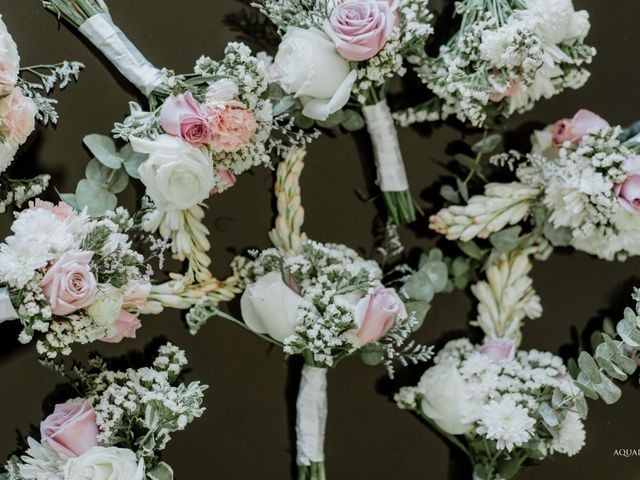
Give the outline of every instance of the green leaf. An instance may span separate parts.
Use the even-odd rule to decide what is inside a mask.
[[[461,154],[455,154],[454,158],[461,166],[470,171],[477,172],[481,169],[478,163],[476,163],[475,159],[467,155]]]
[[[106,166],[115,170],[121,168],[122,160],[116,152],[116,148],[112,139],[107,136],[99,134],[91,134],[84,137],[83,142],[95,157],[99,161]]]
[[[506,253],[514,250],[519,244],[519,238],[522,228],[517,225],[516,226],[510,227],[495,233],[491,234],[489,238],[490,242],[495,249],[501,253]]]
[[[626,355],[621,342],[617,342],[607,335],[603,333],[602,336],[605,342],[609,347],[612,353],[614,363],[628,375],[634,374],[638,366],[635,360]]]
[[[504,479],[508,480],[515,477],[520,470],[523,462],[524,461],[524,457],[514,455],[510,458],[507,459],[500,462],[497,467],[499,476]]]
[[[584,373],[595,386],[600,383],[604,377],[602,376],[598,365],[591,355],[586,352],[582,351],[579,356],[578,360],[578,364],[582,373]]]
[[[289,111],[297,104],[297,99],[293,96],[289,95],[283,97],[274,105],[272,113],[275,118]]]
[[[493,152],[500,144],[502,140],[501,135],[497,134],[492,134],[481,140],[476,143],[471,147],[473,151],[477,153],[488,154]]]
[[[467,184],[463,182],[463,181],[456,177],[456,183],[458,188],[458,192],[465,202],[469,202],[469,194]]]
[[[624,318],[617,325],[616,329],[618,334],[624,342],[633,347],[638,348],[640,347],[640,330],[637,325],[637,317],[635,312],[631,308],[627,307],[624,312]]]
[[[59,195],[60,199],[69,205],[75,210],[79,210],[77,206],[76,198],[75,194],[69,193],[60,193]]]
[[[468,259],[460,256],[455,258],[452,264],[451,268],[452,276],[457,277],[467,275],[470,270],[470,263]]]
[[[384,359],[384,350],[381,345],[376,343],[372,343],[367,345],[360,350],[360,355],[361,359],[366,365],[371,366],[375,366],[380,364]]]
[[[308,129],[312,128],[314,124],[314,120],[308,117],[307,117],[300,112],[296,112],[296,113],[294,117],[294,122],[297,127],[303,129]]]
[[[174,475],[173,471],[169,465],[161,461],[159,464],[146,474],[149,480],[173,480]]]
[[[75,196],[77,203],[78,209],[82,209],[86,207],[89,215],[94,217],[103,215],[106,211],[115,209],[117,203],[117,199],[115,195],[102,186],[94,183],[87,179],[83,179],[77,184]]]
[[[472,240],[466,242],[458,241],[457,244],[460,249],[469,257],[477,260],[481,259],[483,255],[482,251],[478,245]]]
[[[545,424],[551,427],[555,427],[555,426],[559,425],[559,420],[556,414],[554,409],[547,403],[542,403],[539,407],[538,411],[542,418]]]
[[[453,204],[461,204],[461,198],[453,187],[449,185],[443,185],[440,189],[440,194],[444,199]]]
[[[128,143],[121,149],[120,154],[124,160],[124,165],[126,170],[130,177],[137,179],[140,179],[139,170],[140,165],[148,159],[148,154],[139,153],[134,151],[130,143]]]
[[[345,114],[343,110],[339,110],[331,114],[326,120],[320,120],[316,121],[317,125],[322,128],[330,129],[338,126],[342,123],[345,118]]]
[[[617,387],[607,376],[602,376],[602,382],[595,385],[596,391],[605,402],[605,403],[610,404],[616,403],[620,398],[622,393],[619,387]]]
[[[341,124],[341,125],[346,131],[351,132],[360,130],[365,127],[365,121],[362,115],[358,111],[354,110],[344,110],[345,117]]]
[[[121,170],[116,170],[110,180],[106,185],[106,189],[115,194],[122,192],[127,186],[129,181],[129,177],[125,169],[119,169]]]
[[[85,172],[86,178],[95,184],[101,186],[115,194],[122,192],[128,184],[129,178],[125,169],[112,170],[101,163],[96,159],[92,159],[87,165]]]
[[[599,398],[597,393],[595,389],[595,386],[583,372],[579,372],[579,373],[576,379],[576,383],[585,396],[593,400],[597,400]]]

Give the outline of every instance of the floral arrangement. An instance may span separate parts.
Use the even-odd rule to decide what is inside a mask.
[[[80,396],[57,405],[52,413],[40,423],[40,441],[30,437],[24,454],[12,457],[6,465],[6,473],[1,477],[7,480],[32,480],[51,479],[82,480],[86,479],[141,480],[173,479],[173,471],[169,465],[160,461],[160,456],[174,432],[184,430],[188,424],[203,414],[203,394],[208,387],[197,382],[187,384],[179,383],[179,377],[188,362],[183,351],[169,343],[160,347],[151,367],[121,371],[109,370],[104,360],[98,357],[92,359],[90,369],[75,367],[69,377]]]
[[[44,336],[37,341],[37,352],[49,358],[71,354],[71,343],[88,343],[97,340],[114,343],[126,338],[135,338],[135,332],[141,326],[136,308],[145,302],[151,288],[149,259],[133,249],[128,233],[133,227],[133,220],[125,209],[119,208],[101,218],[90,218],[85,211],[76,212],[66,203],[57,204],[36,200],[30,203],[28,208],[17,214],[11,228],[13,233],[0,246],[0,278],[2,306],[0,320],[20,319],[23,329],[18,340],[28,344],[39,331]]]
[[[283,90],[280,105],[294,115],[299,124],[311,126],[316,120],[319,126],[330,128],[342,126],[347,130],[355,130],[363,126],[359,113],[347,108],[349,101],[361,108],[374,146],[378,181],[387,205],[390,218],[396,223],[407,223],[415,220],[415,212],[394,124],[385,98],[390,79],[405,74],[404,59],[421,49],[433,30],[430,23],[432,16],[428,8],[428,0],[403,0],[312,2],[300,0],[260,0],[253,4],[275,24],[282,38],[271,68],[273,79]]]
[[[640,254],[640,217],[638,213],[638,193],[640,161],[636,153],[638,142],[635,138],[625,138],[620,127],[612,127],[603,119],[588,110],[581,110],[571,119],[564,119],[534,134],[532,152],[523,156],[517,152],[496,155],[491,159],[494,164],[507,166],[516,172],[517,181],[509,183],[488,183],[483,194],[471,197],[466,205],[453,205],[443,209],[430,218],[430,228],[452,240],[470,241],[475,238],[486,238],[510,225],[531,223],[533,232],[527,234],[529,242],[560,246],[569,245],[578,250],[609,260],[626,258]]]
[[[275,249],[268,249],[256,254],[255,259],[237,258],[233,264],[235,273],[246,287],[241,299],[241,309],[244,323],[248,329],[281,346],[286,354],[303,356],[305,362],[298,398],[298,418],[297,425],[299,478],[325,479],[324,452],[323,442],[326,418],[326,372],[345,358],[359,352],[367,363],[372,364],[383,362],[392,376],[392,362],[398,360],[404,365],[429,360],[432,349],[406,341],[408,337],[419,324],[415,312],[408,312],[404,302],[397,290],[382,285],[382,272],[375,262],[365,260],[346,246],[305,241],[300,254],[284,256]]]
[[[43,65],[20,67],[20,58],[17,46],[0,15],[0,213],[4,212],[13,204],[20,206],[28,200],[40,194],[48,187],[49,175],[40,175],[32,179],[14,179],[7,176],[6,172],[12,163],[20,146],[24,144],[35,128],[35,120],[41,121],[44,125],[57,123],[58,117],[55,107],[57,101],[46,96],[58,85],[63,90],[72,80],[77,78],[83,65],[77,62],[64,62],[53,65]]]
[[[532,351],[517,351],[512,340],[490,340],[478,346],[463,338],[448,342],[435,358],[435,365],[427,370],[416,387],[405,387],[394,397],[400,408],[415,412],[458,447],[468,456],[474,467],[474,480],[495,480],[514,477],[522,467],[540,461],[554,453],[574,456],[584,447],[586,436],[583,423],[587,410],[586,401],[567,371],[561,358],[547,352]]]
[[[409,58],[422,82],[435,94],[434,99],[396,115],[396,119],[403,125],[425,121],[432,121],[454,115],[460,120],[478,126],[490,125],[513,114],[529,111],[540,98],[550,98],[568,88],[579,89],[590,78],[585,66],[591,62],[596,50],[583,43],[591,28],[587,11],[575,11],[571,0],[460,0],[455,3],[455,13],[461,17],[460,28],[447,43],[441,46],[437,58],[423,53]]]

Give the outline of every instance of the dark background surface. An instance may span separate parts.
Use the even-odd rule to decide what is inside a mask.
[[[94,349],[108,357],[142,349],[161,335],[186,349],[192,370],[186,377],[212,385],[206,396],[206,414],[185,431],[175,435],[163,459],[173,466],[178,479],[288,479],[294,444],[291,434],[291,401],[297,387],[296,364],[289,371],[280,351],[270,349],[261,340],[221,319],[214,319],[195,337],[189,335],[178,312],[170,311],[158,316],[146,316],[137,339],[117,345],[101,344],[74,348],[74,357],[81,359]],[[470,479],[462,459],[451,456],[448,447],[414,417],[397,409],[390,396],[402,385],[415,383],[424,367],[402,370],[394,382],[385,379],[383,369],[367,367],[354,358],[329,373],[329,413],[326,454],[331,479]],[[16,160],[16,171],[31,174],[47,172],[53,175],[52,184],[61,191],[73,191],[89,158],[81,143],[84,134],[109,132],[113,123],[125,117],[130,99],[144,100],[91,47],[41,8],[39,0],[0,0],[0,12],[18,45],[23,65],[51,63],[64,59],[84,61],[86,68],[79,83],[58,94],[61,122],[57,128],[38,129]],[[602,262],[579,253],[557,252],[547,262],[536,264],[533,276],[545,310],[543,317],[526,325],[523,347],[567,353],[574,337],[610,309],[616,319],[630,302],[631,286],[640,284],[637,258],[623,264]],[[550,123],[585,106],[615,124],[627,124],[638,119],[640,69],[637,60],[639,2],[632,0],[576,0],[576,7],[590,10],[593,24],[589,42],[599,49],[587,87],[541,102],[532,113],[510,120],[514,129],[530,121]],[[372,253],[375,207],[356,198],[355,190],[367,191],[372,180],[370,147],[365,133],[335,138],[322,137],[310,148],[302,180],[307,232],[315,240],[340,242]],[[223,19],[243,6],[234,0],[110,0],[113,19],[153,63],[186,73],[202,53],[219,58],[227,42],[239,39]],[[637,375],[625,385],[623,399],[613,407],[591,402],[586,448],[575,458],[559,456],[521,474],[521,480],[579,478],[640,480],[640,459],[613,456],[614,449],[640,449]],[[43,400],[60,380],[38,365],[34,345],[22,346],[16,340],[19,325],[6,323],[0,326],[0,458],[4,458],[16,448],[16,431],[26,433],[45,416]],[[212,232],[214,271],[219,277],[228,273],[228,262],[240,249],[268,246],[267,232],[272,223],[271,170],[258,169],[241,177],[234,189],[211,199],[207,223]],[[447,144],[462,137],[452,126],[438,125],[428,131],[400,130],[400,139],[414,192],[418,194],[447,172],[438,163],[448,160]],[[476,310],[473,303],[464,293],[439,296],[417,338],[432,343],[468,331],[467,323]],[[417,229],[400,232],[409,250],[433,245],[423,218]],[[137,193],[131,186],[120,196],[122,204],[133,208]],[[0,235],[7,235],[11,216],[0,216]],[[431,193],[421,196],[424,206],[439,200]]]

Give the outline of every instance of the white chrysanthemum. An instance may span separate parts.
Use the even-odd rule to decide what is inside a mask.
[[[5,240],[5,244],[0,245],[0,280],[4,283],[17,288],[22,288],[33,278],[37,270],[44,267],[52,259],[52,255],[47,251],[43,251],[40,244],[35,240],[24,241],[14,236],[10,236]]]
[[[585,443],[586,435],[582,419],[576,412],[569,411],[559,428],[558,434],[553,439],[551,446],[552,451],[556,451],[570,456],[574,456],[584,447]]]
[[[505,449],[510,452],[515,448],[523,445],[532,438],[536,421],[535,419],[529,416],[527,409],[519,405],[509,396],[505,396],[499,400],[492,400],[489,404],[482,408],[479,420],[478,433],[496,441],[498,450]]]
[[[19,465],[19,472],[24,480],[60,480],[63,476],[64,467],[69,458],[44,445],[29,437],[28,440],[29,448],[21,459],[22,464]]]

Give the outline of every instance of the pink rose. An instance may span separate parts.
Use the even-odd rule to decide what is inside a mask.
[[[194,147],[200,147],[208,141],[210,135],[209,124],[202,107],[195,99],[189,91],[187,93],[176,96],[172,96],[166,100],[162,107],[159,121],[162,128],[167,133],[181,138]]]
[[[80,456],[99,444],[97,438],[99,433],[96,421],[96,413],[88,401],[76,401],[56,405],[53,413],[42,422],[40,426],[42,444],[49,446],[58,452],[71,457]]]
[[[47,297],[55,315],[64,316],[90,305],[94,299],[97,291],[97,282],[90,268],[90,261],[93,256],[93,252],[65,252],[51,268],[46,273],[41,283],[44,292]]]
[[[552,128],[552,140],[553,144],[556,148],[560,148],[565,142],[569,141],[578,144],[584,135],[594,130],[608,128],[609,124],[599,116],[585,109],[580,109],[572,119],[562,119],[555,123]]]
[[[108,343],[119,343],[125,338],[136,338],[136,331],[141,327],[141,323],[138,317],[138,313],[134,314],[122,309],[118,318],[115,324],[116,330],[116,334],[110,337],[101,339],[101,341]]]
[[[634,156],[625,160],[623,164],[623,169],[630,175],[622,182],[615,185],[614,192],[618,197],[620,203],[624,208],[632,213],[640,214],[640,156]]]
[[[221,193],[235,185],[236,181],[236,177],[232,171],[227,169],[221,169],[216,172],[220,180],[217,186],[212,189],[210,193],[211,194]]]
[[[25,96],[20,88],[16,88],[6,97],[0,99],[0,133],[11,142],[16,145],[22,145],[35,128],[35,117],[37,113],[37,108],[32,99]]]
[[[480,352],[488,356],[493,362],[498,363],[505,360],[509,361],[515,359],[516,346],[514,341],[510,339],[491,339],[483,344],[479,349]]]
[[[209,125],[211,133],[211,144],[216,149],[228,152],[234,152],[250,142],[253,135],[257,128],[257,123],[253,114],[250,110],[240,106],[219,103],[208,106]]]
[[[381,51],[392,32],[397,17],[395,13],[396,3],[392,1],[353,1],[341,3],[332,10],[329,18],[324,23],[324,31],[332,40],[339,54],[348,61],[361,61],[369,59]]]
[[[50,212],[57,217],[60,221],[64,221],[76,217],[75,213],[71,206],[63,202],[59,202],[57,206],[52,203],[38,199],[34,201],[30,201],[28,205],[30,210],[42,209]]]
[[[17,46],[13,39],[9,33],[5,24],[0,17],[0,96],[8,95],[13,89],[18,81],[19,65],[20,59]]]
[[[403,318],[407,316],[406,308],[394,289],[379,286],[372,293],[359,300],[356,306],[354,314],[355,320],[359,327],[356,334],[361,344],[365,345],[371,342],[376,341],[384,336],[398,318]]]

